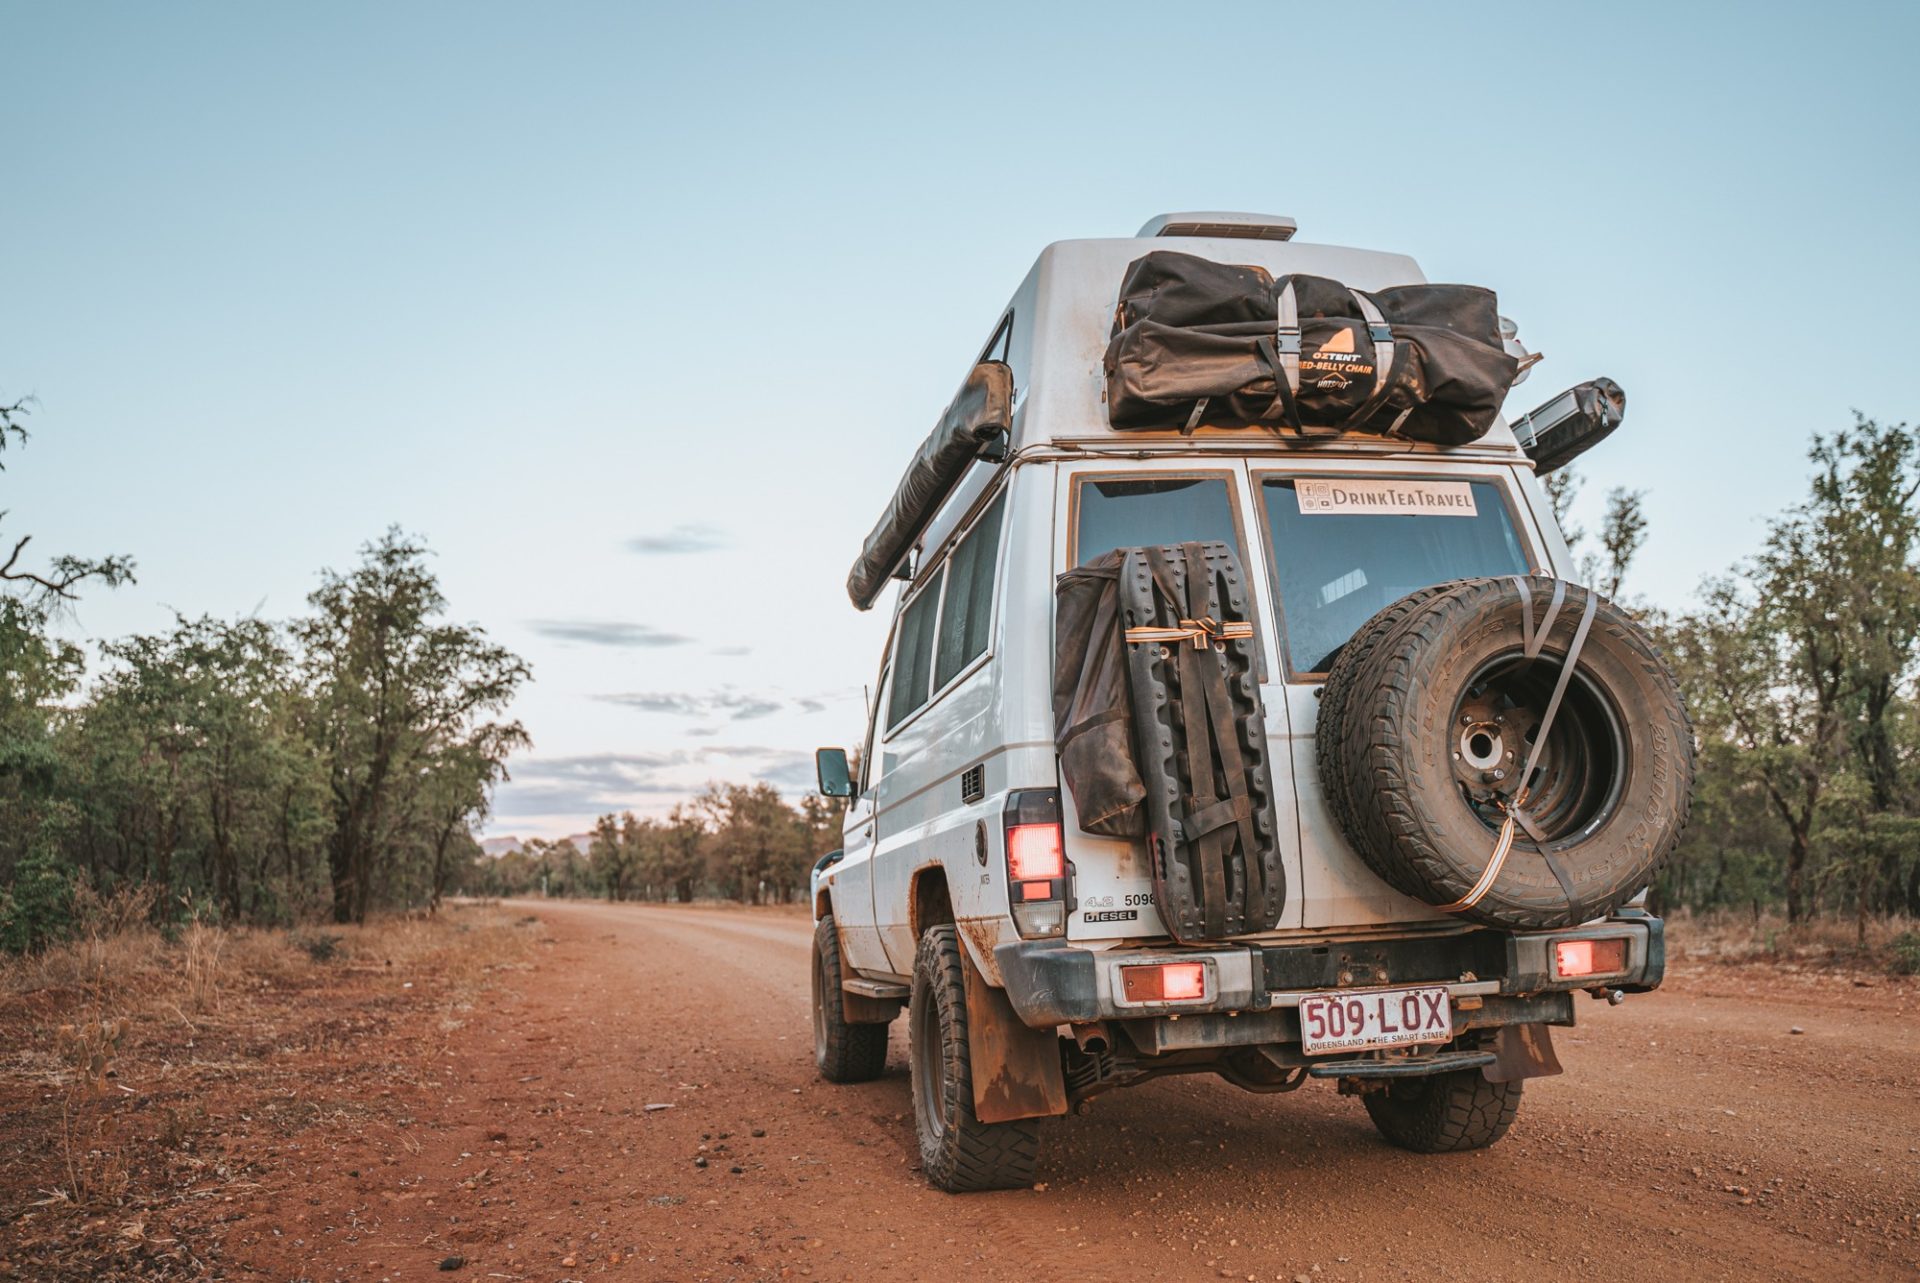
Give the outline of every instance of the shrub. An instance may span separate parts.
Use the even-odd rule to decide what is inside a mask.
[[[292,933],[289,938],[292,945],[304,951],[314,962],[323,963],[334,960],[344,937],[338,934],[314,931]]]
[[[1909,930],[1895,937],[1890,943],[1893,973],[1900,975],[1920,974],[1920,931]]]
[[[74,924],[75,875],[50,845],[37,844],[18,864],[13,885],[0,893],[0,950],[18,954],[36,952],[71,935]]]

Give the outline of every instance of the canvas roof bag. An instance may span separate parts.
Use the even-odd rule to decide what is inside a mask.
[[[1399,437],[1451,446],[1477,441],[1491,426],[1521,366],[1501,340],[1496,295],[1477,286],[1412,284],[1365,294],[1328,278],[1299,274],[1274,279],[1260,267],[1222,264],[1171,251],[1156,251],[1133,262],[1123,279],[1105,361],[1110,425],[1119,430],[1267,426],[1303,437],[1335,437],[1351,432]]]

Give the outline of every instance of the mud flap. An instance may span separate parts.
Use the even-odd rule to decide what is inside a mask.
[[[1552,1046],[1549,1027],[1542,1022],[1502,1026],[1498,1029],[1490,1046],[1496,1059],[1482,1069],[1483,1077],[1489,1082],[1502,1083],[1538,1077],[1559,1075],[1563,1071]]]
[[[964,965],[970,1069],[976,1118],[984,1124],[1067,1114],[1068,1104],[1058,1039],[1052,1029],[1036,1030],[1022,1023],[1003,990],[987,983],[964,944],[960,950]]]

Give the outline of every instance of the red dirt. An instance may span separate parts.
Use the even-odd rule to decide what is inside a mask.
[[[811,1066],[804,918],[750,912],[548,903],[534,907],[553,932],[537,969],[458,1036],[437,1088],[412,1102],[421,1126],[346,1136],[314,1135],[277,1170],[225,1242],[229,1277],[332,1279],[555,1279],[984,1278],[1466,1279],[1914,1278],[1920,1266],[1920,999],[1914,983],[1750,968],[1681,967],[1662,991],[1614,1009],[1582,1000],[1579,1027],[1556,1038],[1567,1075],[1531,1084],[1514,1133],[1490,1152],[1446,1157],[1409,1156],[1379,1142],[1357,1103],[1322,1087],[1280,1097],[1249,1096],[1212,1079],[1165,1080],[1100,1099],[1089,1115],[1050,1124],[1036,1190],[956,1199],[920,1183],[898,1022],[890,1072],[876,1083],[840,1088],[818,1081]],[[466,1259],[454,1276],[436,1268],[453,1254]]]
[[[1356,1102],[1317,1085],[1288,1096],[1251,1096],[1210,1078],[1164,1080],[1099,1099],[1089,1115],[1049,1123],[1035,1190],[955,1198],[929,1190],[918,1176],[899,1021],[888,1075],[873,1084],[835,1088],[814,1076],[808,1020],[808,921],[798,913],[547,903],[522,906],[546,922],[533,971],[507,971],[463,1026],[444,1033],[422,1010],[368,1009],[350,987],[314,1014],[346,1039],[251,1049],[271,1092],[236,1071],[208,1103],[209,1133],[192,1143],[200,1184],[147,1228],[193,1246],[195,1277],[243,1280],[532,1280],[993,1279],[1524,1280],[1915,1279],[1920,1263],[1920,983],[1753,966],[1681,965],[1662,991],[1615,1008],[1580,1000],[1580,1027],[1555,1036],[1567,1075],[1531,1084],[1512,1135],[1486,1153],[1420,1158],[1385,1146]],[[93,1231],[110,1238],[124,1213],[104,1212]]]

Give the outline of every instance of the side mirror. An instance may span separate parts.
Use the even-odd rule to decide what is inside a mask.
[[[821,748],[816,751],[816,774],[819,793],[824,797],[851,798],[854,792],[847,754],[843,748]]]

